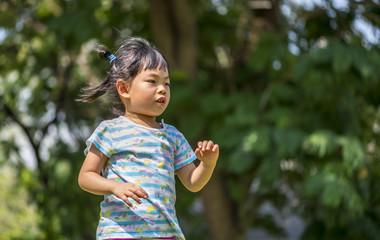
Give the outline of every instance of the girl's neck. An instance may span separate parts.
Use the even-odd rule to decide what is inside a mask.
[[[161,128],[160,124],[156,122],[156,118],[155,117],[139,115],[134,113],[127,112],[124,114],[124,118],[125,117],[136,124],[152,128]]]

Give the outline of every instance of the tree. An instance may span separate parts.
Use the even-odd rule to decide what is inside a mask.
[[[0,230],[1,234],[0,239],[21,239],[26,235],[30,236],[30,238],[36,239],[41,237],[38,223],[40,222],[35,203],[30,201],[30,197],[27,190],[24,185],[18,184],[15,170],[10,166],[4,165],[0,170],[2,178],[0,185],[0,192],[2,200],[0,204]],[[26,172],[21,176],[24,178],[28,178],[32,177]]]
[[[0,120],[1,162],[13,162],[19,174],[19,183],[27,188],[38,208],[41,220],[40,229],[43,238],[93,239],[97,220],[99,198],[83,192],[77,186],[77,176],[83,157],[84,142],[93,128],[101,119],[110,117],[107,108],[107,101],[91,105],[80,104],[74,101],[80,94],[79,89],[89,81],[96,82],[103,78],[109,66],[102,63],[92,51],[97,41],[112,47],[128,35],[140,35],[154,42],[170,59],[172,66],[172,101],[164,115],[165,121],[176,125],[193,145],[200,138],[210,138],[221,145],[221,155],[216,174],[201,194],[203,205],[197,194],[189,193],[179,186],[177,207],[179,219],[188,239],[207,239],[207,231],[212,239],[232,238],[245,238],[252,228],[261,228],[273,235],[286,235],[286,228],[270,213],[263,211],[263,206],[269,206],[281,215],[298,214],[305,222],[302,239],[377,239],[379,226],[379,193],[376,187],[379,180],[379,120],[379,54],[378,42],[371,42],[354,27],[360,18],[375,29],[379,24],[379,8],[374,1],[348,2],[347,7],[337,8],[334,1],[327,1],[302,8],[289,1],[258,2],[270,4],[269,9],[253,1],[78,1],[5,1],[0,4],[0,65],[2,72],[0,79]],[[34,155],[27,157],[21,140],[27,143]],[[11,128],[19,130],[17,135],[4,134]],[[26,161],[35,168],[26,167]]]

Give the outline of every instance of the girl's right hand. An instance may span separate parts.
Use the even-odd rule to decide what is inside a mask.
[[[112,191],[115,196],[123,200],[128,206],[132,207],[134,205],[127,198],[131,198],[140,204],[141,204],[141,198],[147,199],[148,198],[148,194],[146,193],[144,189],[137,185],[132,183],[123,183],[117,182],[115,185],[114,189]]]
[[[78,177],[78,183],[82,189],[91,193],[99,195],[106,195],[113,194],[117,197],[121,199],[132,208],[132,203],[127,199],[130,198],[134,199],[137,203],[141,203],[141,198],[148,199],[148,195],[143,188],[135,184],[118,182],[114,180],[104,178],[100,173],[108,160],[108,157],[104,154],[93,144],[92,144],[83,164]]]

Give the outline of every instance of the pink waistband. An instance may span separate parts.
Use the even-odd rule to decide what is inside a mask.
[[[132,238],[134,239],[128,238],[116,238],[118,239],[114,238],[108,239],[109,240],[142,240],[146,239],[157,240],[174,240],[174,237],[160,237],[156,238],[146,238],[140,239]]]

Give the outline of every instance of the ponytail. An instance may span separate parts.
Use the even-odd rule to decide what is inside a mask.
[[[101,59],[102,58],[103,60],[107,60],[111,63],[115,61],[116,59],[116,58],[110,51],[109,49],[102,45],[100,45],[96,50],[98,53]]]
[[[108,92],[110,80],[108,76],[100,85],[94,87],[92,86],[85,87],[82,91],[81,97],[78,101],[90,103],[95,101],[95,100],[103,95]]]
[[[95,101],[98,98],[105,94],[109,90],[113,87],[112,80],[110,76],[110,74],[108,74],[108,75],[105,79],[100,85],[96,86],[91,86],[85,87],[82,91],[81,97],[78,101],[86,102],[90,103]],[[96,49],[96,51],[102,60],[109,60],[109,56],[113,55],[108,48],[103,45],[99,45]]]

